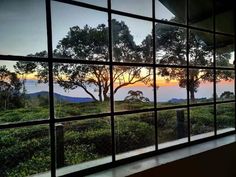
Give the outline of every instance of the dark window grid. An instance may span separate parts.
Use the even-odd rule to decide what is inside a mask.
[[[175,65],[164,64],[150,63],[136,63],[118,62],[114,62],[106,61],[108,62],[98,61],[91,61],[75,59],[65,59],[54,58],[50,58],[53,64],[56,63],[65,63],[78,64],[105,65],[109,66],[112,65],[113,67],[118,66],[128,66],[147,67],[151,67],[156,68],[161,67],[176,68],[180,68],[199,69],[207,69],[226,70],[230,70],[234,71],[236,69],[234,68],[225,67],[215,66],[217,67],[211,66],[199,66]],[[23,61],[40,62],[44,62],[48,63],[48,58],[32,57],[24,57],[0,55],[0,60],[13,61]]]
[[[40,58],[30,58],[30,61],[36,61],[41,62],[46,61],[49,65],[49,76],[51,84],[49,84],[50,104],[50,120],[38,120],[30,122],[11,123],[2,125],[0,125],[0,129],[11,128],[23,126],[43,124],[47,124],[50,123],[50,129],[51,149],[52,153],[51,159],[52,163],[51,170],[52,176],[55,176],[55,149],[54,142],[55,144],[54,126],[56,122],[71,121],[67,119],[55,119],[54,114],[53,92],[53,88],[52,75],[53,77],[52,68],[53,62],[60,62],[52,58],[52,44],[51,23],[50,14],[51,16],[50,9],[50,1],[46,0],[47,16],[48,43],[48,49],[49,53],[48,58],[38,59]],[[235,101],[224,101],[218,102],[208,103],[202,103],[195,105],[193,104],[189,105],[189,94],[188,97],[188,102],[187,106],[180,106],[189,110],[188,108],[193,107],[207,105],[214,105],[224,103],[236,103]],[[29,61],[27,57],[22,57],[0,56],[5,60],[25,60]],[[111,108],[113,107],[113,111],[111,111],[111,116],[128,114],[137,113],[137,111],[128,111],[114,113],[114,104]],[[70,1],[73,4],[91,8],[94,9],[99,10],[99,8],[94,6],[81,3],[77,3]],[[156,112],[159,110],[163,110],[174,109],[178,107],[164,108],[163,109],[154,107],[154,111]],[[139,18],[139,19],[143,19],[143,17],[126,13],[118,12],[122,15],[128,15]],[[158,22],[163,23],[167,23],[162,21],[152,18],[147,20],[153,21],[153,23]],[[153,63],[153,64],[145,66],[153,66],[154,70],[162,65],[157,64]],[[232,70],[228,68],[217,68],[214,64],[214,67],[209,67],[209,69],[214,69],[214,71],[217,69],[223,69]],[[199,69],[203,67],[189,67],[187,63],[186,69],[187,67],[187,72],[189,72],[189,69],[193,68]],[[236,37],[233,35],[229,35],[225,33],[216,33],[214,30],[213,34],[221,34]],[[114,63],[111,61],[108,63],[111,69]],[[86,61],[77,61],[74,63],[86,63]],[[165,65],[161,67],[180,67],[178,66],[171,66]],[[70,120],[81,120],[81,116],[76,118]],[[199,28],[195,28],[189,27],[187,23],[187,29],[197,29]],[[108,11],[111,16],[112,11],[109,7]],[[83,118],[91,118],[94,116],[90,115]],[[181,26],[183,25],[176,24],[170,23],[177,26]],[[209,138],[204,139],[198,141],[201,142]],[[186,145],[190,145],[194,142],[190,142]],[[61,62],[64,61],[61,59],[57,59]],[[141,110],[139,112],[148,111],[146,110]],[[118,65],[127,64],[125,63],[117,64]],[[206,30],[201,31],[212,32],[207,30]],[[216,138],[221,136],[215,135]],[[65,62],[69,62],[67,58]],[[153,109],[148,110],[153,112]],[[57,0],[60,2],[64,2],[66,1],[61,1]],[[141,64],[142,67],[146,65]],[[216,83],[214,81],[214,88]],[[231,69],[235,71],[235,68]],[[154,84],[156,81],[154,78]],[[157,151],[161,153],[161,150]],[[99,64],[104,64],[103,62]],[[188,115],[190,114],[188,110]],[[133,157],[129,159],[134,159]],[[104,116],[105,114],[100,115]],[[134,65],[133,63],[130,65]],[[96,116],[93,118],[97,118]],[[214,93],[215,95],[215,88]],[[188,122],[189,124],[189,117]],[[187,39],[188,42],[188,36]],[[188,54],[188,48],[187,51]],[[156,100],[155,103],[156,105]],[[228,134],[230,133],[225,133]]]

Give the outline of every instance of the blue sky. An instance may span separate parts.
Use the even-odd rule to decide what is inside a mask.
[[[33,53],[45,50],[47,49],[47,38],[46,23],[45,0],[1,0],[0,5],[0,24],[1,22],[0,31],[0,54],[9,55],[20,55],[24,56]],[[53,47],[55,48],[58,43],[67,33],[70,27],[78,25],[78,26],[83,27],[87,24],[92,27],[96,27],[97,25],[102,23],[107,25],[108,17],[106,13],[66,4],[54,1],[52,1],[52,18],[53,40]],[[118,10],[134,13],[138,13],[139,15],[150,16],[151,14],[151,0],[146,1],[142,0],[112,0],[112,8]],[[123,20],[128,25],[136,43],[140,44],[147,34],[150,34],[152,30],[152,23],[131,18],[114,15],[111,17],[115,18],[119,21]],[[86,2],[106,7],[106,0],[79,0],[82,2]],[[173,15],[165,7],[160,4],[161,9],[160,13],[164,15],[169,20]]]

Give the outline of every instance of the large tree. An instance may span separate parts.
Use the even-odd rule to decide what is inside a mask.
[[[96,27],[90,27],[87,25],[82,28],[78,26],[71,27],[65,37],[60,40],[54,52],[54,56],[58,58],[92,61],[102,61],[109,62],[109,52],[108,27],[103,24],[101,24]],[[72,90],[77,88],[81,88],[96,101],[104,101],[109,99],[110,89],[110,70],[108,65],[69,63],[54,63],[53,74],[54,72],[54,80],[62,87],[66,90]],[[114,19],[112,20],[113,50],[113,54],[112,58],[114,62],[150,62],[152,59],[152,55],[148,55],[151,48],[149,47],[150,43],[143,42],[140,46],[136,45],[127,25],[122,21],[120,22]],[[113,71],[114,95],[121,88],[139,82],[144,82],[148,85],[150,83],[151,69],[141,67],[121,66],[114,66]],[[47,66],[41,63],[36,68],[40,82],[48,82],[48,77]],[[17,64],[22,68],[27,68],[27,63],[23,63],[24,66]],[[43,52],[35,54],[35,56],[41,55]],[[33,72],[35,68],[31,68]]]
[[[178,68],[179,65],[186,65],[187,61],[186,60],[186,30],[182,28],[178,27],[174,27],[166,25],[160,26],[156,25],[157,58],[159,63],[161,64],[176,65],[176,67],[163,67],[158,69],[158,74],[162,76],[168,80],[178,80],[180,87],[188,89],[190,96],[191,101],[195,103],[195,94],[201,82],[214,82],[214,73],[212,69],[189,69],[189,80],[187,83],[187,73],[185,68]],[[213,47],[211,43],[210,45],[212,39],[207,35],[202,35],[202,33],[194,33],[190,32],[188,44],[189,46],[189,65],[194,66],[213,66]],[[222,79],[226,80],[230,80],[234,78],[234,76],[231,71],[217,70],[216,73],[216,80],[217,82]],[[224,54],[224,57],[222,57],[220,62],[229,65],[230,54]]]
[[[22,106],[23,106],[23,104],[22,100],[23,96],[21,91],[22,87],[22,84],[16,73],[12,72],[11,72],[7,69],[5,65],[4,66],[0,66],[0,110],[4,110],[14,108],[18,108]]]

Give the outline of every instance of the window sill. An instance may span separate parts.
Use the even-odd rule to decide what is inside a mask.
[[[228,136],[213,140],[203,143],[183,148],[169,152],[165,153],[159,155],[144,159],[138,161],[123,165],[113,168],[100,172],[89,175],[86,177],[120,177],[132,175],[136,173],[150,169],[165,164],[189,157],[198,154],[211,150],[236,142],[236,135],[230,135]]]

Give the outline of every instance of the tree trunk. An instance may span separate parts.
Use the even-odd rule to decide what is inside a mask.
[[[108,101],[109,100],[109,96],[107,94],[109,90],[109,87],[107,86],[105,86],[103,92],[104,101]]]
[[[192,103],[195,103],[195,93],[193,89],[190,89],[190,99]]]
[[[99,87],[99,92],[98,97],[99,95],[99,101],[102,102],[103,101],[102,98],[102,90],[100,86]]]
[[[5,99],[5,110],[7,110],[7,99]]]

